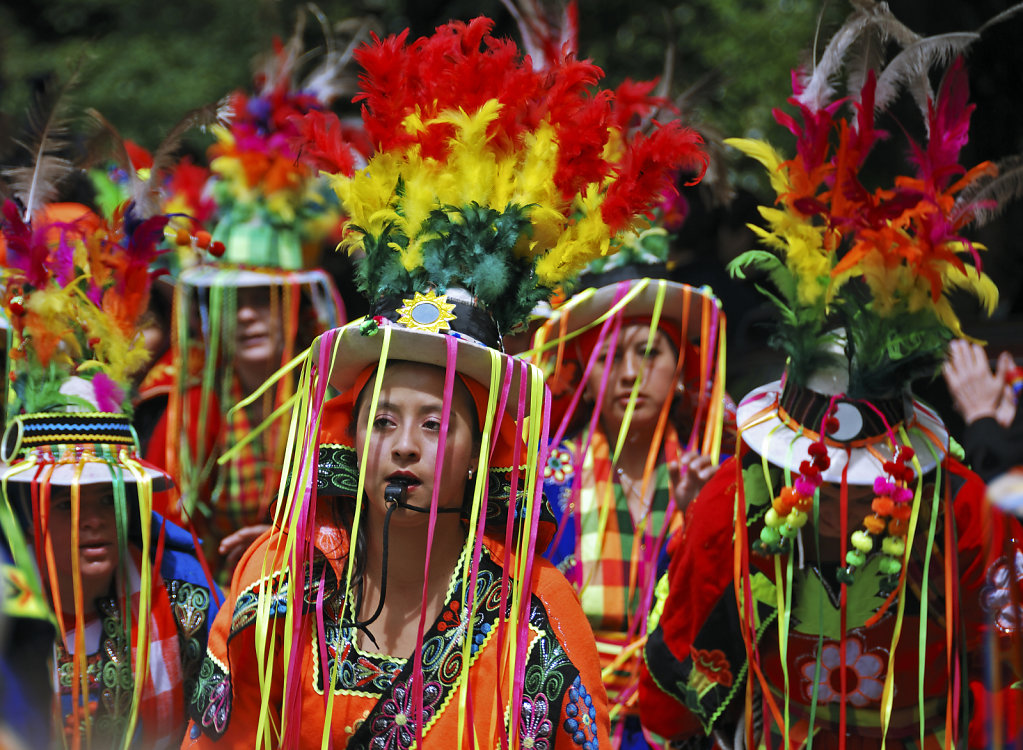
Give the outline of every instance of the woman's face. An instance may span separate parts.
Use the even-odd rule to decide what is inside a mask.
[[[237,296],[235,357],[236,367],[247,366],[264,368],[279,365],[283,350],[283,322],[280,318],[280,312],[275,316],[272,309],[270,287],[243,287],[238,289]]]
[[[408,485],[407,503],[429,509],[435,482],[439,481],[438,509],[458,508],[462,505],[469,469],[475,467],[478,454],[478,439],[475,433],[475,414],[471,397],[456,377],[444,451],[444,463],[438,480],[435,476],[436,456],[442,438],[441,429],[443,415],[444,369],[415,363],[398,362],[387,366],[373,422],[369,424],[372,378],[360,401],[357,417],[356,450],[360,465],[365,468],[365,490],[373,508],[381,514],[385,512],[384,490],[392,480],[404,481]],[[391,522],[426,523],[428,514],[398,509]],[[363,451],[368,431],[369,437],[368,452]]]
[[[648,350],[649,327],[643,324],[631,324],[622,327],[613,356],[608,356],[610,336],[605,339],[602,350],[585,386],[588,400],[595,404],[605,369],[608,373],[606,390],[601,407],[601,420],[607,430],[616,430],[621,426],[635,382],[640,380],[630,429],[654,427],[664,403],[674,397],[677,387],[675,372],[678,356],[675,348],[663,332],[657,331]]]
[[[84,592],[100,595],[109,589],[118,565],[118,550],[113,487],[109,484],[89,484],[80,486],[79,505],[79,529],[77,549],[73,544],[72,525],[72,504],[70,487],[50,486],[50,501],[49,530],[54,552],[54,561],[60,584],[62,599],[71,595],[73,583],[73,556],[77,555]]]

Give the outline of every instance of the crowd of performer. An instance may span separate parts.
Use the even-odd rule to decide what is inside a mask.
[[[779,366],[754,373],[727,352],[729,311],[710,286],[689,284],[676,259],[688,208],[679,196],[705,177],[711,158],[701,136],[653,83],[604,88],[603,74],[559,27],[521,23],[522,44],[492,36],[491,20],[451,21],[427,37],[373,36],[345,56],[311,62],[297,34],[258,61],[253,89],[188,115],[149,153],[94,112],[90,150],[109,159],[81,165],[59,150],[57,120],[25,135],[33,160],[7,172],[0,253],[6,372],[0,523],[3,581],[0,748],[722,748],[1023,748],[1023,418],[1017,406],[1023,371],[1010,352],[987,351],[959,321],[949,293],[966,291],[992,311],[998,295],[969,232],[1016,189],[997,164],[961,164],[972,110],[963,58],[945,59],[907,28],[887,59],[852,58],[898,22],[884,3],[857,3],[814,67],[796,72],[788,105],[776,112],[790,143],[731,138],[724,143],[763,166],[775,195],[763,200],[731,275],[763,293],[776,312],[770,335]],[[919,125],[885,133],[885,111],[898,97],[917,102]],[[199,126],[212,137],[205,163],[178,155],[181,132]],[[872,148],[883,137],[905,139],[906,164],[873,164]],[[925,404],[911,388],[943,381],[949,403]],[[941,71],[900,73],[901,51]],[[758,383],[750,393],[728,393],[729,382]],[[84,181],[89,200],[61,200]],[[355,102],[362,118],[341,119],[336,112]],[[953,434],[946,417],[957,412],[967,427]]]

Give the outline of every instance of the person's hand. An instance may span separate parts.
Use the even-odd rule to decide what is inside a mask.
[[[1007,382],[1007,375],[1013,364],[1011,356],[1005,351],[999,358],[995,373],[990,369],[985,351],[980,346],[964,340],[953,340],[950,345],[948,357],[943,367],[943,373],[955,406],[967,425],[985,417],[992,417],[1005,426],[1011,423],[1016,409],[1015,394]]]
[[[689,451],[681,455],[680,464],[672,464],[669,468],[672,476],[681,476],[675,488],[675,500],[678,508],[684,510],[688,505],[699,493],[708,480],[712,477],[717,468],[710,456],[703,455],[696,451]]]
[[[219,551],[224,560],[223,568],[228,574],[233,572],[241,557],[254,541],[271,527],[268,525],[263,524],[244,527],[227,536],[220,542]]]
[[[1008,384],[1009,375],[1015,366],[1013,358],[1007,351],[1003,351],[998,358],[995,376],[1004,384],[1001,398],[995,412],[994,418],[1001,426],[1008,428],[1014,420],[1018,406],[1018,397],[1012,386]]]

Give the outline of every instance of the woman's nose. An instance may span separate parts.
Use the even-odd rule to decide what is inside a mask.
[[[252,320],[256,317],[255,307],[251,303],[239,301],[236,313],[237,321],[244,322],[248,322]]]
[[[112,507],[106,507],[103,503],[92,500],[84,500],[80,503],[79,518],[79,526],[82,530],[87,529],[94,530],[103,528],[108,522],[113,513]]]
[[[632,382],[638,377],[642,370],[642,357],[633,351],[626,351],[621,361],[620,375],[622,379]]]
[[[392,445],[392,451],[395,457],[405,460],[417,458],[420,454],[421,449],[419,443],[418,435],[412,425],[398,427],[394,436],[394,441]]]

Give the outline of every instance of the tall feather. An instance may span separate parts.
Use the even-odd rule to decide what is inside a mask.
[[[328,104],[340,98],[350,99],[358,91],[358,78],[350,67],[356,48],[369,41],[372,33],[382,33],[378,23],[373,18],[356,18],[348,19],[340,24],[336,32],[332,32],[328,21],[318,8],[312,5],[312,11],[319,21],[325,37],[326,53],[320,61],[305,76],[298,89],[314,94],[321,103]],[[338,37],[349,37],[344,49],[338,49]]]
[[[857,8],[847,19],[829,42],[820,60],[815,65],[809,79],[804,81],[804,88],[797,99],[812,111],[818,111],[833,99],[834,91],[832,82],[841,70],[847,51],[863,34],[873,30],[877,26],[876,9],[868,9]]]
[[[28,113],[29,141],[18,141],[31,155],[31,166],[7,169],[4,173],[10,180],[11,193],[21,202],[23,219],[28,222],[38,209],[56,197],[59,183],[73,171],[72,163],[59,153],[66,145],[68,94],[76,84],[78,76],[78,65],[62,85],[45,84],[38,92]]]
[[[906,84],[920,108],[926,121],[927,114],[927,102],[933,98],[928,76],[929,69],[938,64],[946,64],[980,38],[978,32],[955,32],[923,38],[907,47],[892,59],[878,78],[875,100],[875,110],[880,111],[886,110],[896,97],[902,85]]]
[[[978,29],[978,33],[982,34],[990,28],[1006,21],[1023,11],[1023,3],[1018,3],[999,13],[987,21]]]
[[[894,40],[901,49],[907,47],[920,40],[920,35],[907,27],[889,12],[877,16],[877,24],[873,27],[872,32],[864,34],[851,46],[847,63],[847,90],[856,102],[865,84],[868,76],[872,72],[876,75],[884,65],[885,47],[888,42]]]
[[[186,133],[194,128],[205,129],[215,124],[227,125],[222,116],[225,105],[225,101],[217,101],[189,111],[166,135],[153,154],[153,163],[150,170],[149,189],[146,193],[146,199],[151,201],[162,174],[173,167],[176,154]],[[140,204],[140,208],[150,209],[143,214],[147,217],[159,212],[159,207],[153,203],[144,205]]]
[[[1014,155],[997,163],[998,175],[978,179],[960,193],[952,213],[952,219],[957,223],[969,220],[971,216],[975,225],[980,226],[1000,215],[1008,202],[1023,197],[1023,155]]]

